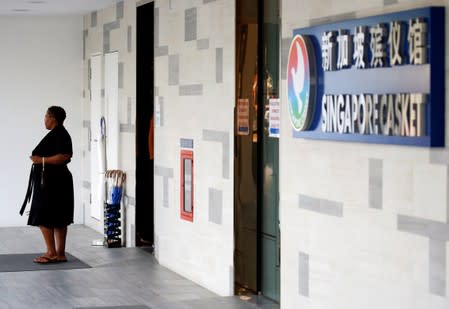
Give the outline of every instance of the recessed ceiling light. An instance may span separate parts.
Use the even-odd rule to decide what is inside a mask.
[[[13,12],[26,12],[30,11],[30,9],[12,9]]]
[[[36,4],[44,4],[47,2],[45,1],[30,1],[27,3]]]

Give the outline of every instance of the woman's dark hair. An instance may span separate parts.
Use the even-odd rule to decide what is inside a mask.
[[[54,117],[57,122],[59,125],[63,125],[63,123],[66,117],[66,113],[64,109],[62,107],[58,106],[53,106],[49,107],[47,112],[53,117]]]

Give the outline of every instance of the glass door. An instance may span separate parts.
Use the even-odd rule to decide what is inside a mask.
[[[279,302],[280,286],[280,270],[279,204],[278,187],[279,187],[278,138],[269,135],[269,106],[272,99],[279,98],[279,9],[278,0],[242,0],[237,2],[236,49],[236,75],[235,140],[234,174],[235,194],[235,281],[237,294],[245,294],[249,291],[259,293]]]

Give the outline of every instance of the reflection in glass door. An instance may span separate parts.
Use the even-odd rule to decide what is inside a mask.
[[[278,185],[279,187],[278,139],[268,135],[269,99],[279,98],[279,0],[241,0],[237,3],[236,48],[236,91],[234,180],[235,210],[235,252],[234,256],[236,293],[241,294],[249,291],[261,294],[279,302],[280,286],[280,267],[279,206]]]
[[[236,81],[236,115],[234,173],[235,219],[235,252],[234,257],[236,294],[243,294],[248,290],[254,293],[258,292],[258,202],[257,196],[258,192],[258,92],[257,58],[258,38],[258,9],[257,0],[237,1],[236,52]]]
[[[261,108],[263,117],[261,133],[262,154],[261,163],[261,176],[263,184],[260,190],[262,190],[262,206],[260,212],[261,222],[259,238],[260,236],[261,257],[260,288],[263,295],[279,302],[280,290],[280,242],[279,219],[279,147],[278,137],[269,135],[270,100],[274,104],[273,99],[279,99],[279,46],[280,20],[279,4],[277,0],[265,0],[263,8],[263,26],[261,26],[262,32],[259,48],[260,57],[264,57],[260,65],[264,67],[260,74],[263,78],[261,100],[263,103]]]

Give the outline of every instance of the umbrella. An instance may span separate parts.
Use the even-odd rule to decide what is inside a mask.
[[[113,205],[120,204],[122,198],[123,186],[124,183],[126,179],[126,175],[123,171],[119,170],[110,170],[106,172],[106,173],[108,188],[108,194],[107,203]]]

